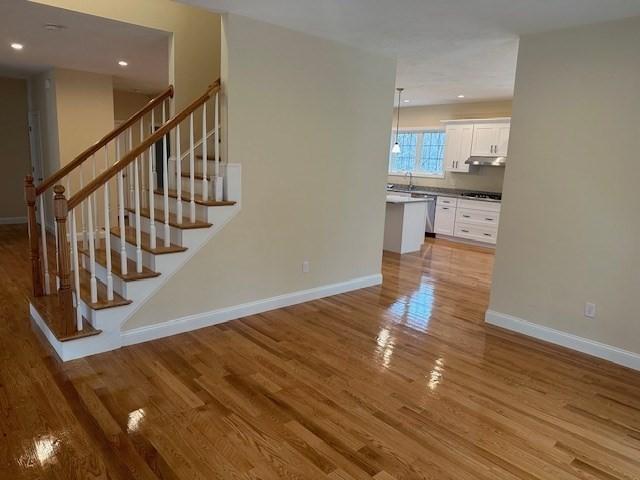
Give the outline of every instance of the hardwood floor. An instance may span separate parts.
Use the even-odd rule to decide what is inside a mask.
[[[384,285],[245,318],[237,321],[72,362],[62,365],[42,342],[28,319],[26,297],[30,284],[25,227],[0,226],[0,479],[44,478],[175,479],[431,479],[435,480],[594,479],[640,479],[640,373],[486,326],[482,321],[488,300],[493,255],[485,250],[430,241],[419,255],[384,255]]]

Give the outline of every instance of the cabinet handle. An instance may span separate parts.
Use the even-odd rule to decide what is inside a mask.
[[[485,233],[482,235],[486,236],[491,237],[492,235],[488,233]]]
[[[465,214],[461,215],[465,218],[472,218],[468,215],[463,215]]]
[[[491,218],[486,217],[485,220],[490,221],[495,221],[493,220],[495,219]]]
[[[469,233],[469,231],[465,229],[460,230],[464,233]]]
[[[449,208],[447,207],[442,207],[443,210],[449,210]]]

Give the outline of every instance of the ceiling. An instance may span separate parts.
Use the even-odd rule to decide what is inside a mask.
[[[22,0],[0,0],[0,73],[12,76],[26,76],[55,67],[113,75],[115,88],[146,93],[156,93],[168,85],[168,47],[169,33],[56,8]],[[67,28],[51,31],[43,28],[47,24],[62,25]],[[22,51],[15,51],[10,46],[13,41],[25,45]],[[129,65],[123,68],[116,63],[123,58]]]
[[[421,105],[508,98],[512,97],[519,35],[640,15],[640,0],[180,0],[221,12],[231,12],[366,49],[398,57],[397,86],[405,87],[405,97],[414,105]],[[466,95],[462,101],[456,97],[460,94]]]

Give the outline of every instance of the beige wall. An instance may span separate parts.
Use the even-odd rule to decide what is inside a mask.
[[[383,230],[389,125],[391,121],[395,76],[395,62],[390,59],[231,14],[223,23],[228,51],[224,56],[226,72],[223,77],[228,103],[228,153],[230,161],[242,163],[242,210],[209,244],[166,284],[126,325],[127,329],[279,295],[380,273]],[[311,272],[303,275],[301,263],[310,260]]]
[[[55,69],[54,73],[60,162],[63,166],[72,160],[85,149],[96,142],[114,128],[114,106],[112,77],[98,74],[61,69]],[[99,165],[105,160],[97,158]]]
[[[429,106],[403,107],[401,111],[400,128],[421,128],[436,129],[443,128],[442,120],[493,118],[511,116],[512,104],[511,100],[461,103]],[[499,192],[502,188],[505,168],[480,167],[469,173],[457,173],[445,172],[444,179],[415,177],[414,184],[425,186],[466,189]],[[408,183],[408,179],[402,176],[389,175],[389,183]],[[397,111],[394,115],[393,128],[395,129]]]
[[[640,328],[638,298],[640,263],[639,178],[640,57],[637,50],[640,43],[640,18],[526,37],[520,42],[508,168],[506,172],[504,196],[490,309],[544,326],[635,352],[640,354]],[[582,317],[586,301],[597,303],[597,319]]]
[[[0,177],[0,220],[9,218],[22,217],[26,215],[23,192],[24,178],[30,171],[30,159],[28,129],[28,108],[27,85],[26,80],[0,77],[0,142],[2,153],[0,157],[0,166],[2,173]]]
[[[176,108],[180,109],[202,94],[207,86],[220,75],[220,16],[207,11],[188,6],[172,0],[35,0],[40,3],[155,29],[174,33],[170,45],[170,53],[169,78],[176,88],[175,98]]]
[[[153,97],[152,95],[147,95],[140,93],[117,90],[113,90],[113,100],[114,118],[116,123],[123,122],[129,118],[148,103]]]

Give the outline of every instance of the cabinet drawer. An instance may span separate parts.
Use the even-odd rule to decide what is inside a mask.
[[[455,217],[455,208],[446,205],[444,206],[436,206],[434,232],[438,234],[449,235],[454,235]]]
[[[458,203],[458,199],[453,197],[438,196],[437,199],[437,205],[440,206],[445,206],[456,207]]]
[[[492,227],[497,227],[499,220],[499,213],[495,212],[478,210],[474,210],[458,207],[456,214],[456,222]]]
[[[482,210],[488,212],[500,212],[501,208],[501,203],[497,202],[490,202],[474,200],[463,199],[459,199],[457,205],[458,207],[467,209],[472,210]]]
[[[497,227],[488,227],[465,223],[456,222],[454,232],[454,236],[486,243],[495,244],[497,240]]]

